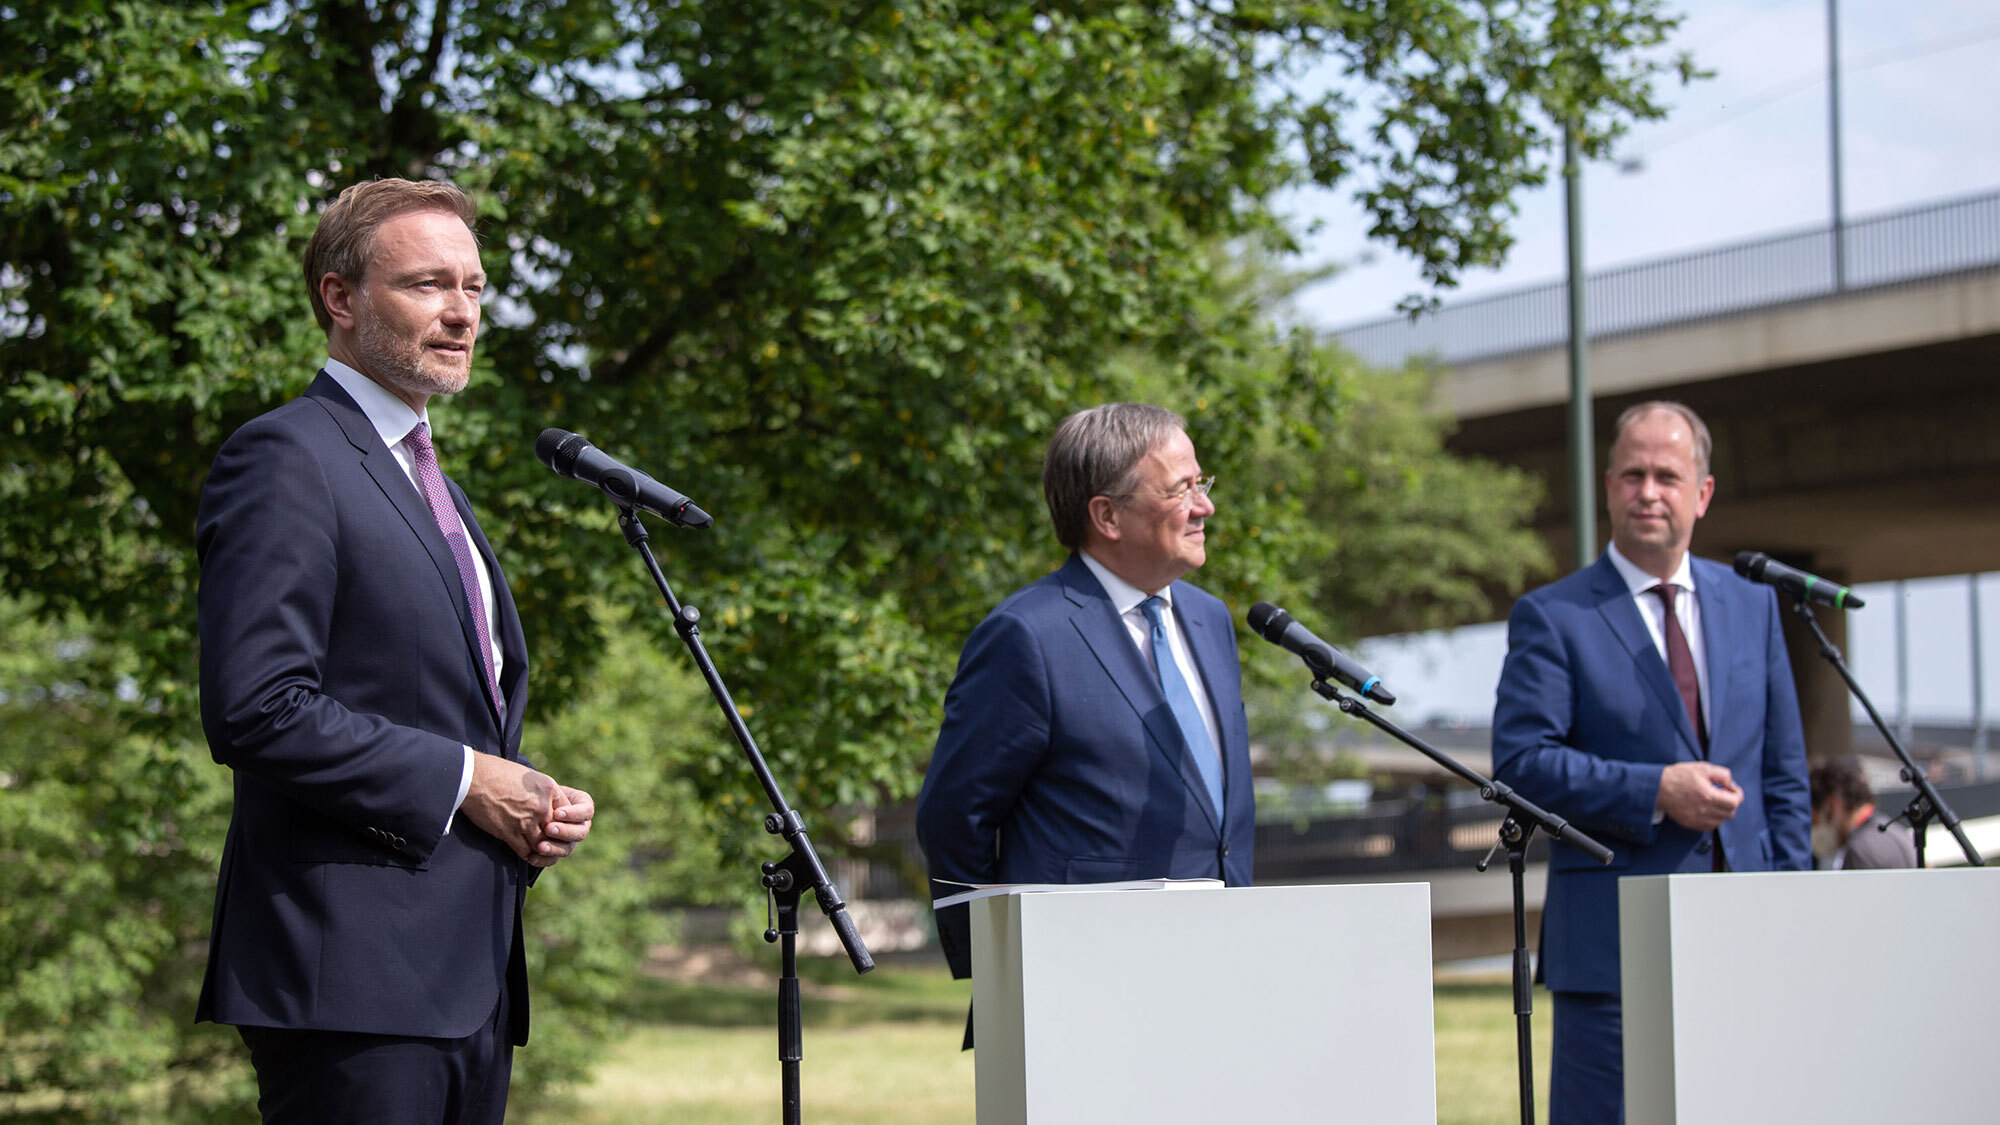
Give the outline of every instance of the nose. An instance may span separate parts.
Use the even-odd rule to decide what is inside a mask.
[[[453,289],[447,297],[441,316],[442,321],[449,325],[475,325],[479,318],[479,304],[477,298],[461,289]]]
[[[1196,491],[1192,497],[1192,503],[1189,510],[1192,516],[1205,518],[1216,511],[1215,503],[1209,494]]]

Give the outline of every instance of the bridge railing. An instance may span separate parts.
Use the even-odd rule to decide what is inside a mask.
[[[1257,879],[1267,881],[1300,881],[1431,870],[1469,869],[1495,844],[1504,811],[1483,801],[1469,788],[1452,787],[1374,800],[1362,807],[1314,810],[1295,817],[1260,807],[1255,839]],[[915,839],[913,804],[906,802],[873,810],[865,853],[844,852],[824,833],[821,845],[831,875],[849,901],[885,901],[926,897],[925,862]],[[1546,845],[1538,834],[1529,851],[1531,862],[1545,859]]]
[[[1841,235],[1842,260],[1837,266],[1832,228],[1809,229],[1593,273],[1586,280],[1586,327],[1592,340],[1677,325],[1845,293],[1875,289],[2000,267],[2000,195],[2000,191],[1942,201],[1846,223]],[[1453,365],[1560,346],[1568,339],[1566,285],[1559,281],[1447,305],[1413,319],[1399,315],[1336,331],[1338,342],[1371,365],[1394,367],[1420,355]]]

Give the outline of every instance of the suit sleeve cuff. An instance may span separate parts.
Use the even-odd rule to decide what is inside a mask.
[[[443,834],[449,836],[456,812],[468,794],[474,771],[474,750],[469,746],[462,744],[463,756],[463,763],[461,775],[456,795],[452,804],[452,812],[448,815]]]

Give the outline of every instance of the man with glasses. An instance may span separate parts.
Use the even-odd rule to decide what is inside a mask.
[[[1216,510],[1181,416],[1158,406],[1111,404],[1074,414],[1058,426],[1045,457],[1042,482],[1058,540],[1073,553],[1060,569],[1009,596],[975,629],[964,647],[917,809],[917,831],[938,896],[989,883],[1092,883],[1149,878],[1220,878],[1230,885],[1248,885],[1252,870],[1253,808],[1247,734],[1233,621],[1222,601],[1179,579],[1205,562],[1205,521]],[[955,977],[971,976],[966,907],[939,911],[940,938]]]

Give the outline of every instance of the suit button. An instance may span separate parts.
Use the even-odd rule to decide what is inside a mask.
[[[1222,857],[1226,858],[1230,853],[1229,845],[1226,841],[1221,847],[1220,853]]]
[[[403,850],[407,847],[406,840],[398,835],[392,836],[392,842],[395,848],[399,850]]]
[[[1711,840],[1708,836],[1704,835],[1697,844],[1695,850],[1700,854],[1706,855],[1710,853],[1713,846]]]

